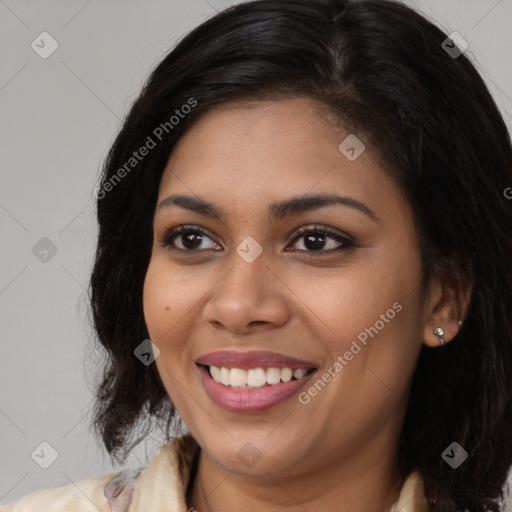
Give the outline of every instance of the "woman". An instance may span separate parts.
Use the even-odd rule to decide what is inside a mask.
[[[456,37],[445,34],[407,6],[385,0],[259,1],[226,9],[191,32],[155,69],[124,123],[105,164],[97,197],[99,240],[91,283],[92,311],[98,338],[110,357],[96,396],[95,430],[112,458],[122,463],[133,446],[144,438],[154,418],[165,426],[166,443],[147,467],[95,477],[70,486],[33,493],[2,509],[6,512],[36,510],[171,511],[292,510],[351,512],[501,511],[504,485],[512,460],[512,265],[511,140],[496,105]],[[179,415],[190,432],[173,438],[172,427]],[[147,429],[136,438],[136,428],[145,422]]]

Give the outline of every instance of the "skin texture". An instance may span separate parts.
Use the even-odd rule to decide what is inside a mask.
[[[337,148],[349,133],[329,122],[324,110],[311,99],[298,98],[273,101],[223,104],[205,113],[179,141],[162,176],[157,204],[172,194],[184,194],[210,201],[226,212],[223,222],[176,206],[155,209],[153,248],[144,288],[144,313],[150,336],[161,352],[155,363],[169,396],[201,448],[198,470],[187,503],[199,511],[252,510],[304,510],[328,512],[385,512],[396,501],[403,482],[395,472],[397,444],[406,408],[409,387],[422,344],[437,347],[440,339],[431,332],[438,324],[444,327],[446,343],[456,335],[463,308],[457,291],[433,284],[426,300],[421,285],[421,261],[411,208],[389,177],[374,163],[369,147],[354,161],[349,161]],[[308,404],[301,404],[295,396],[269,410],[250,413],[227,412],[215,405],[205,392],[194,360],[215,350],[271,350],[313,363],[321,376],[344,354],[361,332],[375,324],[397,302],[402,308],[357,354]],[[334,193],[358,200],[373,211],[378,221],[351,207],[335,205],[297,214],[276,222],[266,217],[270,203],[305,194]],[[356,246],[317,257],[304,237],[297,238],[298,228],[316,226],[351,236]],[[184,236],[174,238],[175,249],[158,245],[166,229],[185,224],[199,225],[210,234],[186,253]],[[250,235],[264,250],[250,265],[235,250]],[[236,455],[250,441],[262,456],[254,466],[248,468]],[[328,235],[317,250],[338,248],[340,243]]]

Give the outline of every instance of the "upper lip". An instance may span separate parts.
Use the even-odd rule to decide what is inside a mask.
[[[251,351],[237,351],[228,350],[224,351],[219,351],[208,353],[199,357],[195,362],[200,365],[234,368],[247,369],[276,367],[280,368],[307,369],[315,368],[315,364],[302,360],[298,359],[275,352],[255,350]]]

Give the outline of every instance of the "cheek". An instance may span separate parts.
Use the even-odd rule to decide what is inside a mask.
[[[189,341],[189,337],[200,315],[201,300],[208,288],[208,283],[202,284],[191,279],[187,272],[172,267],[162,258],[152,258],[146,274],[143,289],[143,312],[150,338],[160,349],[163,355],[172,353],[184,358],[192,348]]]
[[[362,390],[366,385],[376,393],[379,387],[385,390],[392,389],[401,394],[414,370],[415,364],[421,348],[421,331],[419,327],[422,313],[421,286],[421,265],[419,257],[411,246],[411,252],[405,251],[394,254],[390,251],[378,257],[368,266],[366,271],[353,276],[345,282],[350,293],[350,300],[345,296],[340,297],[339,307],[346,313],[337,322],[338,331],[343,332],[343,349],[357,352],[357,355],[347,354],[351,358],[350,367],[351,375],[363,378],[364,384],[359,381]],[[342,348],[338,346],[338,355]]]
[[[360,259],[321,278],[307,279],[295,274],[294,292],[301,297],[306,306],[304,310],[311,311],[311,322],[322,345],[321,349],[332,362],[346,354],[342,378],[337,379],[335,386],[348,386],[358,397],[363,391],[370,396],[380,396],[373,387],[383,386],[382,381],[391,388],[402,389],[412,371],[421,346],[421,334],[418,328],[422,310],[420,281],[421,277],[421,263],[413,243],[392,244],[401,248],[400,252],[393,252],[389,247],[375,248],[361,253]]]
[[[156,341],[160,336],[161,326],[164,322],[165,314],[164,316],[165,306],[162,301],[164,294],[162,288],[157,277],[157,273],[151,263],[145,277],[143,292],[143,308],[145,321],[151,339]]]
[[[163,346],[165,340],[173,331],[173,327],[177,324],[177,319],[183,315],[182,311],[184,302],[183,300],[183,288],[175,283],[170,282],[169,275],[161,266],[154,263],[150,263],[144,282],[143,293],[143,307],[145,320],[151,339],[160,346]]]
[[[410,261],[408,267],[402,269],[391,261],[387,264],[384,259],[378,257],[368,265],[353,265],[328,274],[301,274],[297,272],[288,276],[288,287],[293,290],[294,295],[297,299],[297,306],[309,319],[311,325],[329,346],[330,352],[338,352],[343,349],[346,342],[352,340],[361,332],[377,323],[377,327],[382,329],[384,323],[386,332],[390,331],[389,327],[399,325],[403,320],[403,311],[407,310],[409,314],[419,306],[416,270]]]
[[[160,354],[155,361],[160,376],[169,396],[175,405],[181,403],[179,389],[176,379],[183,380],[183,375],[178,377],[184,367],[183,360],[189,358],[187,351],[186,336],[187,329],[186,322],[181,321],[186,318],[184,310],[185,304],[183,287],[171,281],[169,272],[157,260],[153,260],[150,264],[145,278],[143,290],[143,308],[145,320],[150,339],[160,349]]]

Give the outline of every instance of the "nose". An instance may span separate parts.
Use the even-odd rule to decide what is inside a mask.
[[[270,329],[284,325],[289,319],[290,310],[286,297],[286,288],[269,265],[264,251],[254,262],[249,263],[234,252],[230,268],[218,281],[204,307],[203,312],[204,319],[217,329],[222,329],[237,334],[247,334],[254,331]]]

